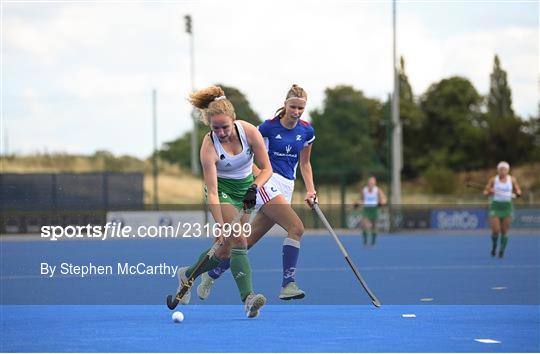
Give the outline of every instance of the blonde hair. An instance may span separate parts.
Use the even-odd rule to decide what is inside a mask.
[[[225,94],[222,88],[218,86],[212,86],[207,88],[200,90],[190,94],[189,100],[192,105],[200,110],[202,114],[200,119],[207,125],[209,125],[209,121],[211,117],[220,114],[224,114],[230,116],[234,121],[236,118],[234,107],[230,101],[225,96]]]
[[[295,84],[293,84],[291,88],[288,92],[285,101],[290,100],[288,99],[295,98],[302,99],[306,101],[307,101],[307,94],[303,88]],[[280,117],[280,118],[284,115],[285,111],[285,106],[281,107],[277,110],[276,111],[275,115]]]

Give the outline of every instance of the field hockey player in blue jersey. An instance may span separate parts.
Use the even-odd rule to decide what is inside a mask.
[[[249,249],[276,224],[284,228],[287,234],[282,247],[283,274],[279,298],[283,300],[300,299],[305,298],[305,292],[297,286],[295,279],[296,270],[300,249],[300,243],[304,230],[303,223],[291,206],[297,167],[299,166],[307,191],[304,199],[308,205],[312,206],[316,199],[316,194],[310,160],[312,144],[315,139],[314,130],[310,123],[300,119],[305,110],[307,99],[307,95],[303,88],[294,84],[288,92],[283,106],[276,111],[276,116],[262,123],[258,128],[265,141],[273,171],[273,175],[265,186],[259,189],[264,200],[256,202],[262,205],[252,223],[252,232],[247,241]],[[229,260],[223,260],[216,268],[201,276],[201,283],[197,289],[198,296],[202,299],[208,298],[213,282],[230,267]],[[254,165],[254,175],[260,174],[258,168]]]

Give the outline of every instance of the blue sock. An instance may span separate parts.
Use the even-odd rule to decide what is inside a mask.
[[[223,260],[221,260],[217,267],[209,271],[208,270],[208,275],[214,280],[218,278],[226,271],[230,268],[230,258]]]
[[[291,282],[295,281],[294,277],[296,272],[296,267],[298,259],[300,246],[300,242],[290,238],[286,238],[283,243],[283,250],[282,254],[283,260],[283,274],[282,287],[284,287]]]

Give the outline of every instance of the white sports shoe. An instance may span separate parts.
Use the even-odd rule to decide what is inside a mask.
[[[246,314],[248,318],[254,318],[258,316],[259,314],[259,310],[264,306],[266,302],[266,298],[261,294],[256,294],[250,293],[245,300],[245,308]]]
[[[177,274],[179,285],[177,289],[177,294],[181,289],[184,283],[188,282],[187,281],[186,271],[190,268],[186,266],[178,269]],[[191,289],[181,298],[180,303],[184,305],[185,305],[189,304],[191,297]]]
[[[215,280],[211,277],[209,276],[207,272],[206,272],[201,275],[201,282],[198,286],[197,289],[197,293],[198,297],[202,300],[205,300],[210,294],[213,285]]]

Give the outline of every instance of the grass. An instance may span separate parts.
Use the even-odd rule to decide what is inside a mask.
[[[162,204],[199,204],[203,203],[203,184],[201,179],[192,176],[188,174],[179,175],[171,174],[160,174],[158,177],[158,201]],[[145,203],[150,205],[153,201],[153,176],[150,174],[145,174],[144,184],[145,194]]]
[[[144,173],[145,203],[149,204],[153,203],[153,186],[152,163],[151,159],[143,160],[128,156],[116,157],[106,152],[98,152],[93,155],[45,154],[39,154],[24,156],[18,156],[0,157],[0,165],[3,173],[47,173],[70,172],[74,173],[107,171],[128,172],[139,172]],[[466,181],[472,181],[482,184],[486,183],[489,177],[496,174],[495,168],[482,170],[455,173],[455,177],[458,181],[456,192],[450,195],[433,195],[429,193],[429,186],[424,177],[402,183],[402,204],[449,204],[472,203],[485,203],[486,199],[478,190],[466,188]],[[194,176],[176,166],[159,160],[158,191],[158,199],[161,204],[198,204],[203,203],[203,186],[202,179]],[[511,174],[517,178],[524,192],[524,197],[519,202],[540,202],[540,163],[532,163],[520,166],[512,167]],[[318,192],[321,200],[326,204],[341,204],[341,192],[339,184],[318,186]],[[357,199],[365,181],[361,181],[346,188],[345,202],[350,205]],[[304,192],[302,183],[298,183],[293,199],[293,204],[303,204]],[[387,185],[381,184],[383,191],[388,192]]]

